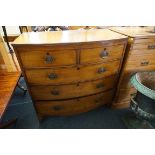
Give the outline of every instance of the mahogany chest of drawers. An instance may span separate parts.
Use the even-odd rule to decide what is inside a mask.
[[[153,27],[114,27],[109,29],[111,29],[111,30],[119,33],[128,36],[128,43],[125,54],[121,72],[118,85],[116,95],[115,93],[115,98],[113,102],[113,107],[118,108],[124,108],[129,107],[131,95],[133,95],[136,93],[136,89],[130,84],[130,80],[131,76],[137,72],[148,71],[155,70],[155,33],[150,32],[153,31]]]
[[[38,32],[24,33],[12,43],[24,76],[31,96],[38,115],[42,117],[52,115],[70,115],[88,111],[102,105],[111,103],[114,95],[116,86],[118,79],[127,42],[127,37],[123,35],[111,31],[109,30],[102,29],[98,30],[76,30],[48,32]]]

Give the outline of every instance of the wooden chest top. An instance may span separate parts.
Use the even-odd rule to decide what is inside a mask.
[[[61,31],[43,32],[34,33],[36,32],[23,33],[11,44],[15,45],[29,44],[27,45],[35,44],[61,44],[74,43],[91,42],[102,41],[117,40],[122,39],[126,39],[127,37],[118,33],[113,32],[107,29],[96,29],[92,30],[71,30]]]
[[[111,30],[127,36],[134,38],[148,38],[155,37],[155,33],[152,32],[154,28],[154,27],[149,26],[147,27],[143,27],[133,26],[131,27],[114,27],[108,28]]]

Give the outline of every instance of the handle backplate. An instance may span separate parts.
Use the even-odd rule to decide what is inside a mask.
[[[155,45],[148,45],[148,49],[155,49]]]
[[[48,65],[49,64],[51,63],[55,60],[53,56],[48,53],[47,53],[45,57],[45,61]]]
[[[110,54],[108,52],[104,50],[104,52],[103,50],[100,54],[100,57],[104,59],[105,58]]]
[[[48,78],[51,80],[57,79],[58,76],[56,75],[58,74],[52,73],[48,75]]]
[[[98,73],[100,74],[105,72],[106,70],[106,68],[102,67],[98,69]]]
[[[141,62],[142,67],[143,66],[145,66],[149,65],[149,61],[145,61]]]
[[[51,108],[55,110],[58,111],[63,109],[63,107],[61,106],[55,106]]]
[[[57,90],[52,90],[51,93],[52,95],[56,95],[55,96],[60,94],[61,93]]]
[[[104,84],[102,83],[98,83],[96,86],[96,88],[103,88],[104,86]]]

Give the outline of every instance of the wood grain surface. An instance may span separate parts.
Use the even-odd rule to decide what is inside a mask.
[[[152,33],[152,32],[154,28],[155,27],[149,26],[145,27],[133,26],[129,26],[127,27],[114,27],[108,28],[111,30],[127,36],[139,39],[141,38],[154,37],[155,37],[155,33]]]
[[[19,36],[12,44],[16,45],[25,44],[54,44],[73,43],[88,42],[99,41],[103,41],[114,40],[123,39],[127,38],[127,37],[118,33],[113,32],[107,29],[96,29],[92,30],[74,30],[62,31],[44,32],[39,32],[35,33],[35,32],[24,33]]]
[[[109,29],[111,29],[111,30],[119,33],[128,36],[128,42],[122,67],[118,84],[117,89],[113,103],[113,107],[118,108],[125,108],[129,107],[130,103],[130,98],[132,94],[136,92],[136,91],[133,87],[130,82],[130,79],[132,75],[138,72],[149,71],[154,71],[155,69],[155,33],[152,33],[153,27],[114,27]]]
[[[15,50],[17,56],[31,96],[39,117],[46,115],[70,115],[88,111],[101,105],[110,103],[113,98],[113,93],[115,91],[122,63],[127,42],[127,37],[123,35],[113,32],[107,29],[101,29],[99,30],[96,29],[92,30],[73,30],[52,32],[24,33],[17,38],[12,44]],[[100,100],[101,101],[96,103],[96,100]]]
[[[21,73],[19,72],[0,72],[0,118],[2,117],[8,105],[12,95],[16,87],[18,81],[21,75]]]

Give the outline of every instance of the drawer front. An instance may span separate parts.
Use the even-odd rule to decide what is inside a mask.
[[[74,50],[70,50],[54,51],[30,51],[22,51],[21,49],[20,54],[20,55],[22,62],[24,68],[33,68],[46,67],[57,66],[74,65],[76,64],[76,51]]]
[[[103,93],[86,97],[75,99],[60,101],[37,101],[35,105],[37,112],[42,115],[68,115],[80,113],[85,112],[100,106],[106,104],[111,103],[113,94],[112,91],[108,91],[108,92]]]
[[[50,100],[65,99],[90,95],[102,92],[106,90],[110,89],[114,87],[115,79],[116,81],[116,76],[111,76],[113,77],[106,78],[99,80],[88,82],[73,84],[68,85],[52,86],[32,86],[31,89],[31,93],[35,101],[36,100]]]
[[[84,66],[78,67],[80,68],[72,67],[65,68],[41,69],[36,69],[26,70],[26,75],[29,83],[34,84],[40,85],[51,84],[64,84],[81,82],[98,79],[101,78],[116,74],[118,72],[120,61],[114,61],[112,62],[94,65]]]
[[[155,49],[150,50],[144,49],[141,49],[137,50],[130,50],[129,54],[130,58],[132,55],[134,60],[135,55],[141,56],[142,57],[146,55],[150,55],[151,58],[151,54],[154,58],[155,56]]]
[[[141,49],[150,50],[155,50],[155,41],[151,42],[145,42],[141,43],[133,44],[132,49],[135,50]]]
[[[146,55],[130,55],[128,59],[127,65],[126,66],[126,70],[133,70],[137,71],[144,70],[155,70],[155,56],[150,54]]]
[[[81,64],[85,63],[100,62],[100,61],[103,62],[115,59],[120,59],[122,56],[124,48],[124,45],[119,45],[117,46],[111,46],[107,47],[109,46],[105,47],[107,46],[100,48],[95,48],[85,49],[81,49],[81,55],[80,53],[81,60]]]
[[[155,37],[151,37],[153,38],[138,38],[134,40],[134,43],[137,44],[142,44],[149,43],[147,44],[151,43],[155,43]]]

